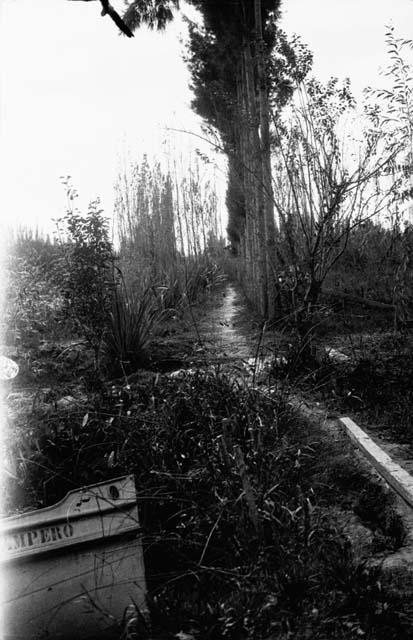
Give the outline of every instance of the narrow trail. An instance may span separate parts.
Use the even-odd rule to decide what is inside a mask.
[[[228,284],[222,295],[221,302],[217,307],[208,310],[207,314],[198,322],[197,328],[201,341],[206,349],[212,352],[214,356],[219,356],[226,357],[230,359],[245,360],[249,358],[253,349],[253,338],[242,334],[237,324],[237,310],[241,302],[241,297],[239,293],[232,284]]]
[[[166,340],[179,349],[181,342],[191,347],[186,358],[179,350],[175,363],[183,368],[164,372],[170,375],[179,375],[190,367],[213,368],[227,374],[241,384],[248,385],[252,384],[266,394],[273,391],[283,383],[271,374],[272,363],[275,357],[280,356],[279,347],[282,336],[271,331],[263,331],[262,323],[248,305],[240,288],[229,282],[222,290],[213,294],[180,323]],[[301,391],[285,384],[285,392],[288,396],[288,401],[303,417],[309,426],[314,425],[314,433],[322,433],[323,438],[332,438],[339,447],[346,448],[347,439],[337,420],[338,416],[334,409],[312,397],[311,390],[303,396]],[[36,399],[35,389],[16,389],[9,397],[9,409],[14,414],[15,428],[25,428],[26,418],[33,409]],[[372,435],[379,446],[410,473],[413,469],[403,452],[401,445],[383,441],[373,431]],[[66,396],[56,402],[54,407],[49,403],[44,403],[45,410],[64,410],[63,402],[69,403],[67,409],[72,411],[78,402],[81,413],[86,411],[87,398]],[[413,546],[413,511],[407,515],[411,521],[411,533],[407,541]],[[146,371],[146,375],[158,375],[155,369]],[[410,548],[406,552],[409,563],[413,554]],[[10,467],[10,472],[14,474],[14,469]],[[38,400],[42,404],[42,396]]]
[[[229,282],[221,293],[215,299],[213,304],[208,306],[202,316],[196,320],[196,329],[199,345],[199,364],[222,365],[234,373],[249,377],[255,372],[261,371],[265,367],[269,355],[273,350],[274,337],[270,338],[263,330],[261,321],[248,306],[242,291],[235,285]]]
[[[206,363],[215,364],[227,364],[230,374],[248,383],[259,373],[265,374],[259,378],[264,391],[277,382],[268,375],[272,360],[276,354],[276,344],[281,338],[275,334],[262,333],[258,324],[246,320],[251,314],[241,290],[229,282],[215,305],[208,308],[205,314],[198,323],[197,329],[202,346],[202,352]],[[303,393],[292,388],[289,393],[292,405],[308,420],[321,426],[325,433],[337,441],[344,437],[344,430],[338,424],[339,413],[327,402],[321,402],[311,395],[311,391]],[[410,446],[398,443],[383,437],[374,425],[365,424],[361,421],[362,428],[369,435],[385,454],[389,455],[391,459],[409,473],[413,475],[413,463]],[[413,524],[413,513],[409,513],[409,518]],[[352,415],[347,411],[341,415]]]
[[[259,384],[263,391],[270,387],[275,388],[279,383],[270,373],[275,356],[281,357],[279,347],[283,337],[270,331],[263,331],[262,324],[253,309],[249,308],[241,289],[236,285],[228,282],[222,290],[215,293],[185,321],[186,326],[176,326],[176,332],[167,338],[166,344],[178,349],[176,356],[176,369],[165,369],[175,376],[189,366],[210,367],[216,368],[245,384]],[[87,403],[87,396],[73,388],[57,396],[56,401],[45,400],[53,385],[21,385],[18,379],[8,390],[8,414],[16,430],[25,429],[28,417],[35,405],[44,409],[46,418],[48,411],[78,408],[82,412]],[[289,393],[293,403],[310,419],[319,423],[330,422],[332,416],[337,417],[340,412],[327,398],[322,402],[312,394],[311,389],[306,391],[290,388]],[[367,424],[358,416],[346,411],[343,415],[353,417],[384,451],[396,462],[413,475],[413,459],[411,447],[382,436],[376,425]],[[182,342],[188,344],[188,353],[184,356],[179,346]],[[156,369],[150,374],[155,375]]]

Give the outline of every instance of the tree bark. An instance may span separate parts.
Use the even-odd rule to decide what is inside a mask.
[[[266,256],[265,211],[263,164],[262,166],[259,132],[259,115],[257,111],[254,66],[254,61],[251,51],[251,46],[250,42],[244,42],[244,65],[246,96],[246,106],[248,122],[249,144],[249,176],[250,192],[249,197],[251,208],[251,227],[254,232],[255,249],[254,256],[258,271],[258,280],[256,288],[259,310],[265,318],[268,314],[268,276]]]
[[[255,30],[255,52],[259,114],[259,137],[261,168],[264,232],[264,243],[266,270],[267,308],[267,317],[274,317],[276,313],[276,283],[274,271],[275,236],[274,202],[272,184],[271,154],[270,139],[270,109],[268,97],[268,90],[266,72],[262,20],[262,0],[254,0]]]

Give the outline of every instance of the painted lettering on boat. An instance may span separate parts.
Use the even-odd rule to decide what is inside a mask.
[[[41,546],[45,544],[51,543],[70,538],[74,535],[74,529],[72,523],[64,523],[66,524],[22,531],[22,532],[7,535],[7,547],[8,551],[18,551],[22,549],[26,549]]]

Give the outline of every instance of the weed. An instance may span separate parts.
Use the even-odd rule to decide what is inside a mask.
[[[269,638],[353,638],[374,628],[379,605],[373,588],[377,577],[365,575],[353,556],[351,546],[324,507],[323,486],[314,484],[313,466],[318,459],[326,460],[326,450],[303,436],[301,423],[279,394],[271,397],[243,387],[227,376],[199,371],[175,377],[153,377],[152,382],[112,385],[89,399],[93,410],[74,408],[64,411],[58,408],[47,417],[34,413],[30,428],[38,434],[35,450],[26,449],[25,460],[18,471],[28,490],[44,487],[47,504],[61,498],[69,488],[127,473],[135,473],[144,537],[145,560],[149,591],[148,604],[152,617],[151,637],[160,638],[183,635],[230,640]],[[133,624],[129,622],[128,633],[131,638]]]
[[[123,281],[113,292],[112,309],[109,315],[108,326],[104,336],[104,344],[103,348],[107,371],[111,375],[127,375],[143,366],[148,359],[148,347],[156,327],[166,313],[160,308],[152,288],[148,289],[139,297],[128,291]]]
[[[405,530],[401,516],[395,512],[393,505],[393,499],[388,492],[387,493],[381,484],[370,482],[366,483],[355,506],[355,512],[359,515],[361,519],[370,523],[374,523],[378,524],[384,536],[392,540],[395,548],[400,547],[405,539]]]
[[[60,265],[60,278],[64,283],[62,290],[66,315],[72,320],[79,334],[85,338],[95,354],[95,370],[99,368],[100,352],[110,310],[113,290],[116,286],[116,279],[114,275],[114,253],[109,238],[108,222],[103,216],[99,200],[90,203],[87,214],[83,217],[72,205],[77,195],[68,178],[65,182],[69,204],[66,214],[58,223],[63,256]]]

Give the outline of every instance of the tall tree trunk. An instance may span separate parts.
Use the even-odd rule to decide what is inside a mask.
[[[258,268],[258,281],[256,291],[258,295],[259,309],[263,317],[267,316],[268,310],[267,292],[268,288],[267,276],[265,232],[265,206],[263,184],[263,177],[258,126],[259,122],[256,105],[254,69],[254,63],[249,42],[244,43],[244,63],[246,108],[248,121],[249,153],[248,175],[250,187],[251,223],[254,233],[254,243],[255,247],[254,258]]]
[[[270,139],[270,111],[268,95],[262,22],[262,0],[254,0],[255,30],[255,54],[257,81],[257,88],[259,111],[259,135],[263,201],[264,234],[267,292],[267,315],[272,318],[276,313],[276,281],[274,271],[275,237],[274,200],[272,186],[271,152]]]

